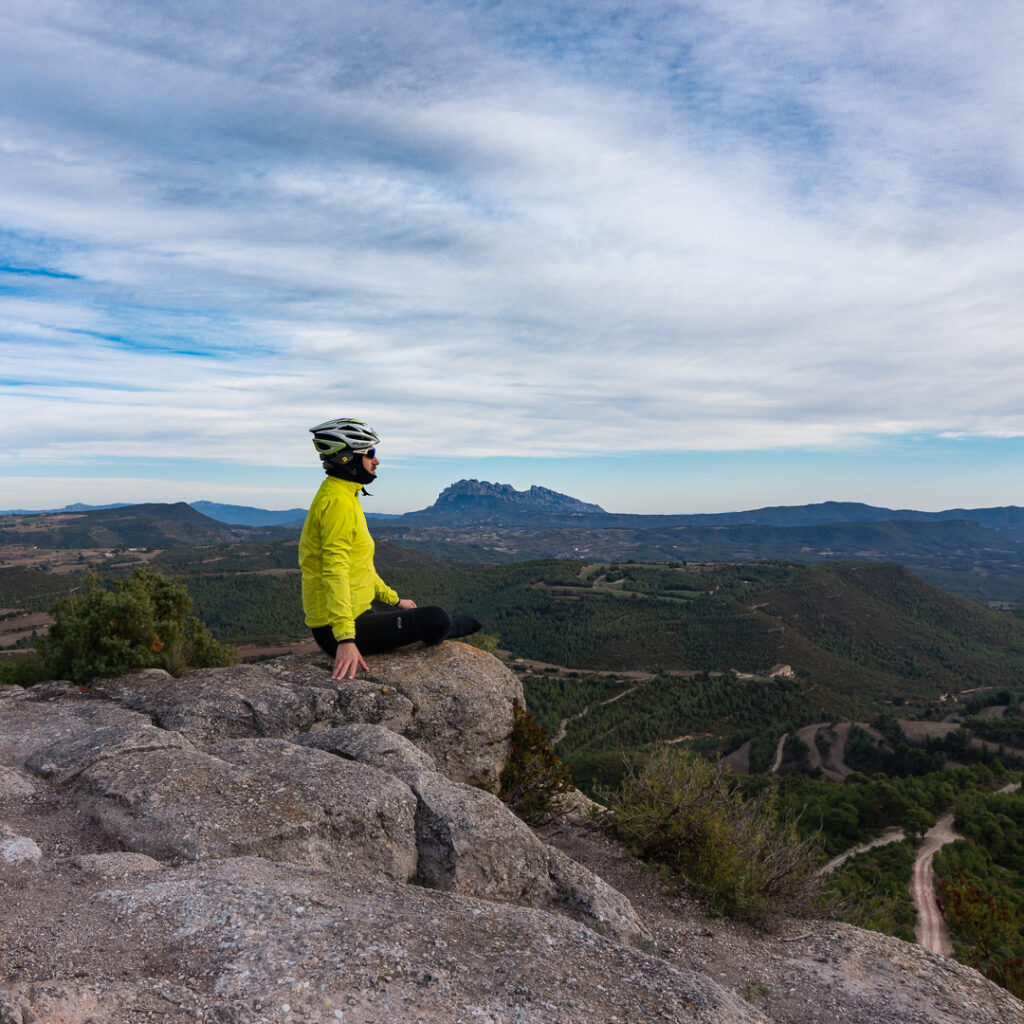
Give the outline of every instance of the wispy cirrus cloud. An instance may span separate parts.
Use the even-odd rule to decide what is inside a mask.
[[[786,3],[424,3],[164,3],[11,1],[0,19],[0,320],[6,449],[0,462],[146,456],[201,459],[232,450],[234,460],[284,466],[306,459],[305,423],[352,409],[389,433],[402,457],[444,451],[469,456],[595,453],[607,448],[609,411],[629,422],[628,445],[650,452],[839,448],[890,436],[1024,437],[1020,356],[1024,81],[1018,60],[1024,17],[1014,5]],[[78,426],[73,447],[46,424],[71,417]],[[248,445],[233,444],[243,416]]]

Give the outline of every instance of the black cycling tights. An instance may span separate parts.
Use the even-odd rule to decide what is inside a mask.
[[[361,654],[374,654],[393,650],[402,646],[421,641],[429,645],[436,645],[453,634],[453,620],[444,609],[435,606],[421,607],[407,610],[397,609],[378,610],[377,605],[355,618],[355,642]],[[338,643],[330,626],[312,628],[313,636],[320,648],[332,658],[336,655]]]

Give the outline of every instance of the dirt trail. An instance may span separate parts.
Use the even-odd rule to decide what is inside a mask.
[[[568,723],[581,718],[588,714],[590,710],[590,705],[586,705],[580,712],[575,715],[563,718],[560,722],[558,731],[556,735],[551,741],[552,746],[557,745],[565,737]],[[639,683],[622,691],[603,701],[599,702],[598,706],[604,706],[615,702],[633,692],[637,690],[641,684]]]
[[[878,836],[866,843],[848,850],[830,860],[821,868],[819,873],[826,874],[833,871],[848,859],[860,853],[866,852],[874,848],[902,840],[905,836],[904,830],[900,827],[892,827],[882,832]]]
[[[936,895],[933,866],[934,855],[942,846],[961,837],[953,828],[953,815],[949,813],[939,818],[935,826],[927,832],[919,848],[913,869],[910,887],[917,914],[915,933],[918,943],[923,947],[933,952],[947,957],[952,955],[952,947],[947,925],[940,912]]]
[[[845,779],[853,770],[845,763],[845,751],[851,729],[854,723],[847,721],[838,724],[835,728],[836,738],[829,755],[833,770],[839,775],[840,781]]]
[[[953,815],[950,813],[942,816],[922,840],[915,862],[910,886],[918,917],[915,933],[918,943],[928,950],[946,956],[952,956],[952,948],[947,925],[939,910],[935,889],[933,862],[935,853],[944,845],[962,837],[953,829]],[[1015,792],[1021,788],[1021,783],[1011,783],[998,791],[1002,793]]]
[[[828,726],[826,722],[807,725],[797,730],[797,736],[808,747],[807,759],[811,769],[819,769],[823,768],[821,755],[816,742],[816,737],[819,730]]]

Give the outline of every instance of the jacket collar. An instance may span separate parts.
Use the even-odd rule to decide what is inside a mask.
[[[342,489],[348,491],[356,497],[362,490],[364,485],[358,482],[345,480],[341,478],[330,476],[326,476],[325,483],[332,489]]]

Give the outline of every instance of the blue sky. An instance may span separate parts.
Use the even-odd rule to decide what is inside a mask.
[[[1024,8],[1010,2],[632,2],[418,2],[5,0],[0,22],[0,507],[46,507],[72,502],[214,500],[279,508],[304,504],[320,475],[306,428],[335,415],[361,416],[385,439],[373,508],[391,513],[421,507],[460,476],[553,487],[616,511],[712,511],[835,499],[920,508],[1024,504],[1024,288]]]

